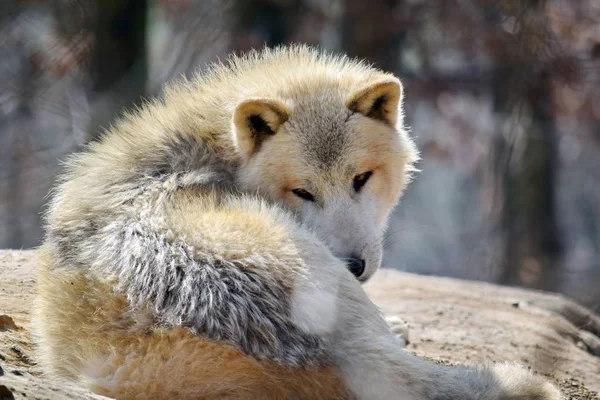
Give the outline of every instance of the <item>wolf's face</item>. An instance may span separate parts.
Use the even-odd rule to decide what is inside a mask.
[[[404,131],[396,129],[401,89],[399,81],[389,78],[346,98],[333,88],[326,88],[289,101],[290,106],[279,101],[262,99],[246,101],[237,107],[234,120],[237,147],[246,157],[240,175],[240,181],[247,189],[254,190],[294,211],[302,223],[314,231],[330,248],[335,255],[344,260],[353,274],[361,281],[366,281],[381,264],[384,233],[390,212],[398,200],[406,183],[407,170],[415,158],[416,154],[412,143]]]

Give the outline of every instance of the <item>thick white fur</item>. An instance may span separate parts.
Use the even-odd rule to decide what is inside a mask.
[[[343,379],[358,399],[448,400],[452,399],[471,400],[557,400],[562,398],[560,392],[546,380],[517,365],[509,364],[491,364],[474,368],[447,367],[428,362],[413,355],[403,349],[403,343],[393,334],[378,309],[368,298],[357,281],[328,249],[306,233],[296,230],[296,242],[303,251],[303,257],[310,268],[310,281],[296,286],[301,298],[298,313],[300,319],[311,329],[333,329],[335,338],[332,344],[337,363],[342,372]],[[331,316],[335,316],[335,325],[328,322],[321,325],[320,321],[328,321]],[[304,316],[314,316],[310,323],[305,323]]]

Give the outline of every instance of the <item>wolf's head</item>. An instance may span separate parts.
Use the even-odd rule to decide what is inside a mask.
[[[414,146],[402,125],[402,87],[399,80],[390,75],[382,74],[380,78],[348,88],[336,79],[324,79],[311,87],[290,84],[288,88],[276,98],[251,98],[240,103],[234,111],[233,126],[235,144],[244,161],[240,171],[240,183],[250,190],[258,190],[261,194],[294,210],[300,221],[314,231],[330,248],[334,254],[345,261],[352,272],[360,281],[365,281],[380,267],[385,230],[390,212],[398,200],[407,182],[407,177],[417,156]]]

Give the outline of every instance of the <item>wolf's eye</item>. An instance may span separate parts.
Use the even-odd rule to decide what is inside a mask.
[[[292,192],[297,196],[305,200],[310,201],[314,201],[314,197],[311,193],[304,189],[298,188],[300,189],[293,189]]]
[[[353,187],[356,192],[360,191],[365,184],[366,184],[370,177],[371,177],[372,173],[371,171],[366,171],[368,172],[365,172],[355,176],[353,180]]]

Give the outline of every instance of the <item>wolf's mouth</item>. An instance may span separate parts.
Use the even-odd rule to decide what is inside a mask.
[[[371,277],[370,275],[368,276],[363,276],[355,278],[359,281],[359,283],[363,284],[367,282]]]

